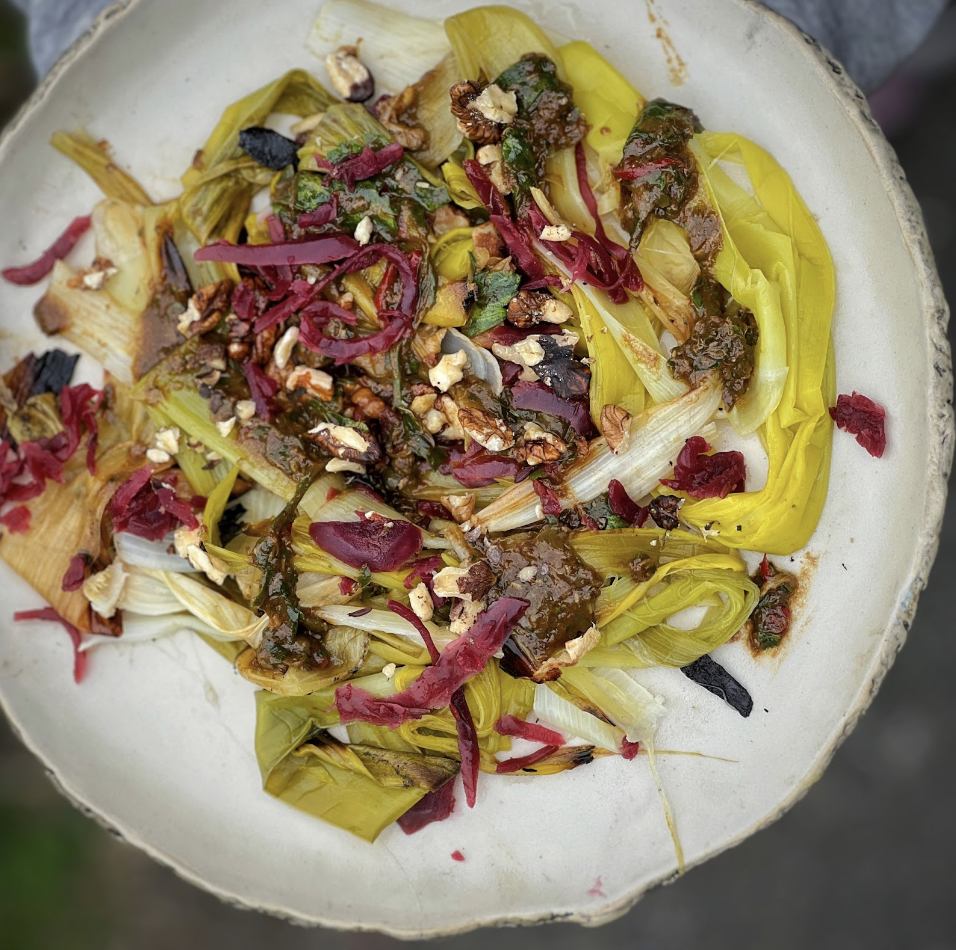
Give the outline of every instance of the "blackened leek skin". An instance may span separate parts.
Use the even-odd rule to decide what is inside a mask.
[[[297,167],[298,161],[297,154],[298,148],[295,142],[272,130],[260,127],[252,127],[241,131],[239,137],[239,146],[257,162],[264,166],[278,171],[290,166]]]
[[[522,676],[532,675],[546,659],[558,651],[570,640],[583,633],[592,625],[594,605],[603,583],[603,577],[579,559],[566,540],[566,532],[547,527],[536,535],[524,534],[494,540],[488,551],[488,563],[498,578],[492,596],[515,597],[527,601],[530,605],[506,645],[502,668],[513,675]],[[534,574],[527,578],[528,568],[534,568]]]
[[[727,670],[708,655],[704,655],[697,660],[681,669],[685,676],[726,702],[746,719],[753,710],[753,701],[749,693]]]

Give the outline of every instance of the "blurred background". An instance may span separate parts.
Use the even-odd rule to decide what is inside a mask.
[[[498,950],[611,948],[740,950],[761,945],[778,950],[956,950],[956,717],[953,713],[956,642],[947,594],[956,575],[956,514],[950,505],[939,554],[907,643],[874,704],[819,783],[788,815],[744,844],[645,897],[626,917],[597,931],[566,925],[469,935],[433,942],[435,950],[474,950],[493,940]],[[183,882],[72,809],[0,719],[0,947],[4,950],[160,950],[216,947],[351,950],[390,950],[401,945],[387,937],[303,929],[226,905]],[[956,298],[956,7],[951,7],[918,52],[870,99],[873,110],[893,144],[921,204],[948,299]],[[7,0],[0,0],[0,129],[6,124],[36,85],[25,47],[24,22]]]

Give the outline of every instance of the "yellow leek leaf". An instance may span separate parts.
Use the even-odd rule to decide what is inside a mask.
[[[510,7],[491,5],[477,7],[445,19],[445,30],[461,68],[461,74],[465,79],[476,80],[483,74],[488,81],[493,81],[504,71],[528,53],[542,53],[555,62],[563,79],[562,63],[558,52],[542,29],[525,14]]]
[[[700,526],[711,524],[723,543],[731,547],[782,555],[792,554],[807,544],[819,520],[826,496],[832,444],[832,420],[826,410],[817,417],[799,424],[792,429],[783,429],[775,413],[768,420],[762,433],[769,460],[769,471],[766,485],[760,491],[730,494],[724,499],[708,499],[686,502],[681,510],[681,519],[688,523]],[[831,406],[835,400],[835,378],[831,349],[823,395],[824,402]]]
[[[618,405],[632,415],[639,415],[645,408],[645,390],[640,378],[615,337],[608,332],[606,323],[580,285],[576,284],[571,287],[583,336],[588,349],[588,356],[594,361],[591,365],[590,410],[595,423],[599,422],[603,407],[607,405]]]
[[[449,281],[463,280],[469,276],[471,268],[470,257],[474,249],[472,228],[465,227],[452,229],[441,236],[432,247],[431,258],[437,274]]]
[[[558,48],[566,79],[574,88],[574,101],[590,125],[586,140],[606,165],[612,166],[620,162],[625,142],[646,102],[643,96],[602,56],[586,41],[574,41]]]
[[[721,218],[722,244],[714,265],[714,275],[738,302],[753,312],[759,332],[755,356],[755,371],[746,394],[738,400],[728,418],[740,434],[745,435],[756,431],[776,408],[782,396],[787,376],[787,330],[782,310],[780,286],[761,271],[751,266],[734,242],[733,233],[725,215],[731,209],[722,204],[711,180],[712,167],[708,161],[699,161],[702,181],[712,204]]]
[[[712,162],[724,161],[742,164],[747,170],[755,194],[751,197],[724,174],[718,179],[721,185],[721,200],[735,203],[734,214],[728,226],[751,265],[764,268],[768,275],[788,286],[790,294],[784,301],[789,338],[788,357],[790,372],[780,410],[781,424],[787,427],[818,414],[822,407],[820,402],[835,293],[835,280],[832,260],[822,232],[786,173],[767,152],[743,137],[731,134],[704,133],[697,138]],[[769,271],[774,262],[786,262],[786,274],[777,277]],[[791,242],[790,247],[782,251],[771,235],[775,231]]]
[[[683,667],[726,642],[740,629],[759,599],[759,590],[743,570],[689,570],[675,572],[663,588],[641,599],[602,629],[603,645],[612,646],[624,642],[644,667],[663,666]],[[699,606],[715,594],[722,598],[723,606],[710,608],[696,627],[687,629],[665,622],[671,617],[691,607]]]
[[[461,165],[449,160],[440,167],[451,200],[460,207],[466,210],[471,210],[484,207],[478,194],[472,185]]]

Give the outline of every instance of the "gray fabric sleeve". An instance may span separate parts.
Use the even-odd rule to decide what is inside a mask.
[[[917,48],[947,4],[948,0],[765,0],[766,4],[795,23],[805,32],[816,38],[844,64],[851,77],[868,93],[873,91]],[[109,4],[110,0],[13,0],[29,14],[29,33],[32,57],[39,77],[45,75],[61,53],[86,30],[97,14]]]
[[[764,0],[765,5],[786,17],[816,39],[842,63],[853,80],[868,94],[878,88],[902,62],[916,50],[948,4],[950,0]]]

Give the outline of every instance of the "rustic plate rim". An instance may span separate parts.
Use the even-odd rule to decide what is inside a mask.
[[[949,312],[920,208],[895,152],[872,115],[864,95],[835,58],[822,45],[784,17],[755,0],[729,0],[761,18],[803,50],[809,71],[814,71],[844,107],[847,117],[868,149],[891,204],[906,247],[912,257],[929,342],[935,354],[928,389],[930,452],[926,469],[926,503],[918,534],[918,548],[901,591],[901,606],[884,628],[880,650],[868,670],[853,705],[846,711],[840,728],[820,753],[795,790],[770,813],[688,865],[687,870],[708,861],[773,823],[793,807],[819,778],[872,701],[906,639],[939,546],[954,447],[953,378],[951,353],[947,335]],[[598,927],[624,915],[648,892],[679,877],[673,872],[640,884],[624,896],[593,911],[546,912],[468,920],[459,925],[418,931],[367,925],[306,914],[248,900],[219,887],[108,816],[69,785],[25,733],[0,692],[0,707],[21,743],[39,759],[52,783],[71,804],[114,836],[138,848],[188,882],[239,909],[260,911],[295,924],[355,932],[379,932],[403,940],[452,936],[491,926],[527,926],[558,921]],[[48,99],[64,74],[134,8],[150,0],[119,0],[102,11],[89,27],[62,55],[0,136],[0,158],[33,113]]]

